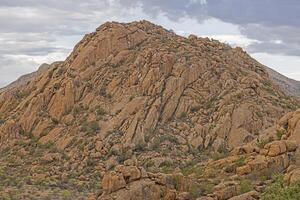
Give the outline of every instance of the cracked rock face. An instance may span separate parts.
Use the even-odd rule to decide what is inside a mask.
[[[240,48],[232,48],[215,40],[193,36],[184,38],[146,21],[128,23],[106,23],[97,28],[96,32],[86,35],[75,47],[73,51],[65,61],[53,63],[33,78],[24,86],[12,88],[0,93],[0,142],[3,148],[16,141],[32,139],[42,145],[54,144],[55,148],[65,153],[69,158],[64,167],[67,175],[71,169],[80,171],[90,165],[99,171],[104,172],[125,161],[133,163],[143,162],[148,158],[154,158],[154,165],[158,167],[167,160],[159,157],[164,153],[158,148],[175,152],[171,160],[178,162],[194,159],[191,151],[207,151],[231,150],[238,146],[252,142],[268,129],[283,115],[297,106],[297,101],[286,95],[271,81],[265,68]],[[126,180],[115,174],[111,174],[111,179],[107,178],[103,186],[117,190],[124,188]],[[269,149],[269,155],[277,155],[286,151],[276,144]],[[154,191],[162,189],[149,180],[144,180],[143,185],[151,185],[150,189]],[[136,158],[136,152],[141,149],[150,151],[145,155]]]

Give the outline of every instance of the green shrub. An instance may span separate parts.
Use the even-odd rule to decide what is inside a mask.
[[[160,137],[154,139],[152,144],[151,146],[153,150],[158,150],[160,146],[160,144],[166,141],[168,141],[172,143],[178,144],[178,140],[175,136],[171,135],[163,135],[159,136]]]
[[[64,200],[68,200],[72,198],[71,192],[67,190],[63,190],[61,193],[61,195]]]
[[[198,112],[200,110],[201,106],[197,105],[199,106],[195,106],[191,107],[190,111],[193,113]]]
[[[281,139],[284,134],[284,131],[282,130],[277,130],[276,135],[278,140],[282,140]]]
[[[274,182],[266,188],[264,192],[262,193],[261,198],[263,200],[296,200],[300,199],[300,182],[298,182],[289,186],[285,186],[283,179],[284,176],[281,174],[276,176],[275,177]]]
[[[189,193],[189,199],[194,200],[204,195],[211,194],[213,191],[214,184],[209,182],[205,182],[198,184],[194,184],[192,185],[190,190]]]
[[[187,113],[186,112],[182,112],[179,117],[181,119],[186,119],[187,117]]]
[[[89,134],[95,133],[96,131],[100,130],[100,128],[97,121],[88,122],[84,121],[81,126],[80,131],[85,132],[87,132]]]
[[[197,184],[193,184],[189,192],[189,199],[194,200],[201,196],[202,196],[203,192],[203,188],[201,187]]]
[[[146,150],[146,144],[141,142],[139,143],[137,143],[134,148],[134,151],[138,152],[142,152]]]
[[[119,152],[118,151],[114,149],[110,149],[107,155],[107,157],[114,156],[112,155],[118,156],[119,154]]]
[[[266,139],[268,140],[263,140],[258,143],[257,146],[260,148],[264,148],[264,147],[267,143],[272,142],[272,139]]]
[[[223,145],[221,146],[220,146],[218,150],[212,154],[212,158],[213,160],[217,160],[222,159],[229,156],[229,152],[227,148]]]
[[[240,158],[236,160],[234,164],[235,164],[236,167],[240,167],[244,165],[245,163],[246,157],[244,156],[240,156],[242,157],[238,157]]]
[[[60,83],[55,83],[53,87],[55,91],[59,90],[61,86]]]
[[[184,176],[188,176],[192,174],[195,174],[197,178],[200,178],[203,174],[203,168],[202,168],[198,166],[192,165],[191,165],[181,168],[181,172]]]
[[[163,172],[165,174],[170,174],[174,172],[174,168],[171,166],[162,166],[161,168],[161,172]]]
[[[233,165],[229,165],[225,167],[224,170],[226,173],[234,173],[236,169],[237,168]]]
[[[30,93],[31,92],[18,90],[15,92],[15,96],[20,99],[21,99],[29,95]]]
[[[98,122],[94,121],[93,121],[89,123],[89,126],[91,130],[95,131],[99,130],[99,127]]]
[[[98,106],[96,109],[96,112],[98,116],[102,116],[107,114],[107,113],[102,107]]]

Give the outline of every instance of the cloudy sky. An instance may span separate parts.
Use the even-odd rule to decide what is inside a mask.
[[[233,46],[241,46],[262,63],[278,71],[291,78],[300,80],[300,0],[294,0],[83,0],[0,0],[0,87],[5,85],[14,80],[21,75],[36,70],[40,64],[64,59],[71,51],[73,47],[86,33],[94,31],[98,26],[107,21],[127,22],[145,19],[173,30],[178,34],[186,36],[192,33],[199,36],[216,38]]]

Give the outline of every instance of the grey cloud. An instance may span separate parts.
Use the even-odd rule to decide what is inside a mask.
[[[296,56],[300,55],[300,46],[297,44],[296,44],[291,47],[290,44],[280,43],[280,44],[273,42],[262,42],[260,43],[254,43],[247,47],[247,51],[251,53],[267,53],[265,52],[272,54],[283,54]]]
[[[162,1],[156,0],[151,1],[147,0],[119,0],[125,6],[141,6],[146,13],[164,12],[171,20],[177,20],[183,16],[187,16],[198,19],[200,22],[210,17],[217,18],[223,21],[239,25],[243,34],[251,39],[260,40],[261,44],[254,44],[248,49],[254,52],[260,52],[263,47],[268,47],[265,51],[272,53],[281,53],[291,55],[299,55],[300,37],[299,38],[300,30],[300,0],[206,0],[206,4],[202,4],[201,1],[196,1],[192,4],[188,3],[188,1],[174,0],[166,0]],[[274,40],[281,40],[283,44],[279,45],[273,44],[270,41],[271,37]]]
[[[241,32],[249,38],[255,39],[261,41],[261,43],[255,43],[248,47],[248,50],[252,52],[266,52],[276,54],[282,54],[298,56],[300,55],[300,27],[284,26],[265,26],[258,24],[250,24],[242,27]]]
[[[209,17],[213,17],[236,24],[242,24],[256,23],[274,26],[282,25],[299,26],[300,24],[299,17],[300,19],[300,2],[297,0],[229,0],[206,0],[206,4],[201,3],[201,1],[194,1],[195,3],[191,4],[187,1],[177,0],[166,0],[162,1],[158,0],[119,0],[125,6],[134,6],[141,5],[146,12],[150,13],[154,10],[161,11],[178,19],[182,15],[186,15],[197,18],[201,20]]]

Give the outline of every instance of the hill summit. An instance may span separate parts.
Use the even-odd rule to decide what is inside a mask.
[[[253,155],[260,156],[258,147],[261,142],[277,140],[286,146],[295,143],[281,142],[281,137],[276,137],[277,131],[275,123],[285,114],[296,109],[299,101],[287,95],[272,81],[265,67],[256,61],[240,48],[234,48],[212,39],[202,38],[192,35],[187,38],[179,36],[147,21],[129,23],[108,22],[102,25],[94,32],[85,36],[75,47],[73,51],[65,61],[53,63],[31,77],[25,83],[13,86],[0,93],[0,153],[0,175],[5,181],[0,183],[5,189],[0,194],[12,194],[19,199],[33,198],[39,196],[43,199],[51,198],[60,199],[68,198],[85,199],[90,193],[90,199],[187,199],[206,198],[219,199],[228,199],[243,193],[237,186],[242,181],[233,177],[237,173],[235,167],[227,171],[223,165],[241,162],[238,167],[242,167],[248,154],[241,156],[237,151],[246,145],[253,147]],[[295,152],[297,148],[293,146],[280,154]],[[215,172],[208,172],[204,165],[214,166]],[[256,181],[251,179],[250,185],[255,185]],[[216,169],[223,166],[221,173]],[[234,191],[227,192],[228,186]],[[228,184],[228,177],[233,180]],[[15,191],[23,191],[17,195]],[[225,158],[226,162],[220,162]]]

